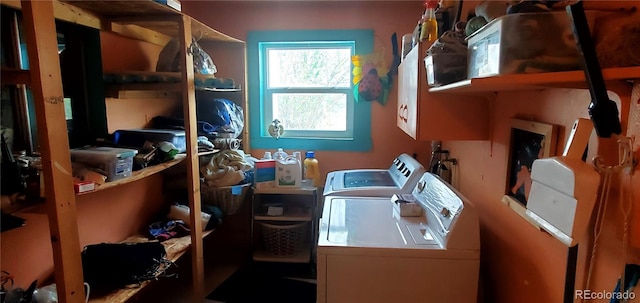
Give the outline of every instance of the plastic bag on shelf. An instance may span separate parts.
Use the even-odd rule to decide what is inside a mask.
[[[228,99],[220,98],[207,98],[204,96],[197,96],[196,101],[196,108],[198,120],[207,122],[214,126],[215,130],[221,136],[225,136],[222,134],[229,134],[230,137],[235,138],[239,137],[242,133],[244,126],[244,116],[243,109]]]
[[[160,53],[156,68],[156,72],[176,72],[181,70],[180,44],[176,38],[175,38],[168,42]],[[197,42],[195,38],[192,38],[192,42],[188,50],[193,56],[194,72],[198,74],[205,75],[214,76],[217,71],[217,68],[209,54],[205,52]]]

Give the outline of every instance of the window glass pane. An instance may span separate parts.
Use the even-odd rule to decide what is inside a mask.
[[[267,48],[267,57],[268,88],[296,87],[336,87],[345,88],[350,86],[351,48],[309,48],[287,49]]]
[[[343,93],[276,93],[272,95],[273,117],[283,121],[286,130],[313,130],[320,131],[324,130],[337,131],[345,131],[347,128],[347,95]]]
[[[72,120],[73,118],[72,109],[72,105],[71,98],[66,98],[66,96],[63,100],[64,102],[65,116],[66,120]]]

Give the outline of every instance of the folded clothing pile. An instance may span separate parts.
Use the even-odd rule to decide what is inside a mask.
[[[201,167],[200,171],[204,179],[204,182],[209,186],[219,187],[236,185],[245,180],[245,172],[251,171],[253,169],[253,165],[249,162],[245,160],[244,152],[240,150],[223,150],[213,156],[207,165]]]

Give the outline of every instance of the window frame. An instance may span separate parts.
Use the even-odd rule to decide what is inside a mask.
[[[266,97],[265,89],[265,67],[261,63],[260,59],[264,54],[260,44],[264,42],[283,42],[287,43],[304,42],[320,42],[355,41],[355,47],[354,54],[365,54],[373,52],[374,30],[288,30],[286,31],[253,31],[248,33],[247,44],[247,53],[249,96],[249,130],[252,148],[265,149],[273,149],[281,147],[287,149],[297,149],[301,148],[319,150],[354,151],[368,151],[372,149],[371,126],[371,106],[369,102],[355,102],[353,94],[353,83],[348,89],[349,93],[347,97],[353,111],[353,121],[346,121],[353,124],[352,134],[351,138],[303,137],[287,137],[285,132],[285,136],[276,139],[268,135],[267,130],[270,120],[265,119],[265,114],[268,113],[264,101]]]
[[[272,108],[273,102],[273,95],[278,94],[326,94],[333,93],[346,95],[346,111],[347,117],[354,117],[354,103],[348,101],[353,101],[353,89],[351,85],[352,77],[349,78],[347,86],[330,88],[326,87],[270,87],[269,82],[269,76],[265,72],[264,86],[262,87],[264,94],[263,102],[265,111],[263,112],[264,117],[273,116]],[[336,49],[338,48],[349,49],[350,53],[349,63],[351,56],[355,55],[355,41],[328,41],[294,42],[264,42],[259,42],[260,54],[266,64],[269,64],[269,60],[266,55],[268,50],[277,49],[295,50],[298,49]],[[316,130],[293,130],[287,127],[287,137],[300,139],[309,138],[327,139],[348,140],[354,137],[354,132],[353,132],[355,121],[346,121],[346,130],[342,131],[336,131],[326,130],[322,131]],[[266,129],[262,129],[261,136],[268,136]],[[274,117],[279,119],[282,123],[287,124],[281,117]],[[351,69],[347,72],[351,75]]]

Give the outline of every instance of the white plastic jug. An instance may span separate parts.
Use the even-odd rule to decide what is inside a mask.
[[[302,182],[302,170],[300,161],[296,157],[292,156],[288,156],[282,160],[276,160],[276,187],[300,187]]]

